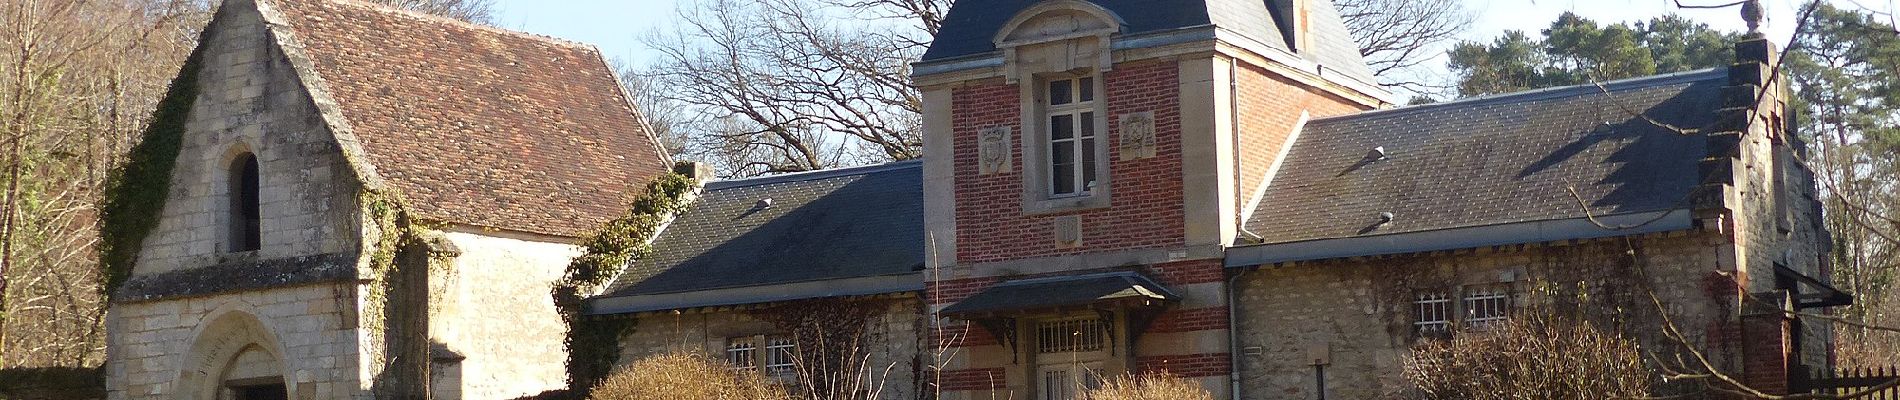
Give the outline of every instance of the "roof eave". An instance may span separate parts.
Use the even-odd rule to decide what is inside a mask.
[[[1400,104],[1395,95],[1371,82],[1365,82],[1282,49],[1276,48],[1242,34],[1214,25],[1203,25],[1192,27],[1118,35],[1111,41],[1113,51],[1118,52],[1129,50],[1158,48],[1204,42],[1212,44],[1206,48],[1194,50],[1211,52],[1237,49],[1287,67],[1290,71],[1325,83],[1333,89],[1350,93],[1349,98],[1370,100],[1361,102],[1373,106]],[[922,60],[912,65],[912,77],[918,86],[931,86],[999,75],[1004,64],[1003,55],[999,49],[986,52],[945,58]],[[1172,54],[1154,54],[1161,57]],[[1118,58],[1117,62],[1128,61]]]
[[[1233,269],[1290,262],[1412,253],[1558,241],[1650,234],[1694,229],[1694,222],[1691,211],[1686,209],[1667,210],[1598,216],[1594,219],[1586,217],[1530,221],[1401,233],[1310,240],[1234,247],[1228,250],[1225,265]]]
[[[587,315],[627,314],[704,307],[731,306],[821,298],[873,295],[923,290],[923,280],[918,272],[890,275],[847,278],[681,292],[619,296],[601,296],[587,300]]]

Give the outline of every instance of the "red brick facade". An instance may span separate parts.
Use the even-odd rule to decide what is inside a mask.
[[[1227,375],[1231,370],[1231,362],[1229,353],[1206,353],[1197,354],[1158,356],[1142,356],[1137,358],[1135,371],[1139,373],[1164,372],[1183,377],[1201,377]]]
[[[972,369],[948,370],[940,372],[935,380],[938,390],[947,391],[962,391],[999,389],[1005,387],[1006,375],[1004,368],[974,368]]]
[[[1027,216],[1023,212],[1023,169],[1041,167],[1024,164],[1023,151],[1034,148],[1033,135],[1023,133],[1018,87],[998,81],[953,89],[952,104],[956,182],[957,263],[977,263],[1114,250],[1176,246],[1183,244],[1183,208],[1178,65],[1174,62],[1154,62],[1121,66],[1103,74],[1109,118],[1126,113],[1149,111],[1155,112],[1157,157],[1122,161],[1115,145],[1120,130],[1112,122],[1104,139],[1110,146],[1109,179],[1112,189],[1110,208],[1055,214]],[[991,175],[978,175],[979,130],[995,126],[1011,126],[1013,170]],[[1052,218],[1059,215],[1080,215],[1082,220],[1082,246],[1059,249],[1052,233]]]

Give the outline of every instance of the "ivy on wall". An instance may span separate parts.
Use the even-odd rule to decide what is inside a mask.
[[[107,182],[100,210],[99,226],[101,241],[98,245],[101,272],[106,284],[101,287],[109,293],[125,282],[131,275],[144,239],[156,228],[168,197],[173,171],[184,141],[185,132],[199,91],[198,76],[201,70],[206,46],[197,46],[186,59],[164,96],[158,103],[150,122],[142,133],[139,142],[131,148],[124,163],[114,168]],[[200,41],[214,37],[216,25],[212,23],[201,32]]]
[[[567,368],[570,389],[575,393],[584,396],[594,383],[607,376],[618,362],[618,339],[633,328],[634,320],[630,318],[585,318],[585,297],[597,292],[632,261],[649,253],[649,239],[655,236],[668,218],[684,209],[689,204],[688,197],[697,185],[693,179],[677,174],[665,174],[648,184],[642,194],[630,203],[628,214],[606,223],[597,231],[583,238],[579,243],[584,253],[569,264],[563,278],[555,283],[552,295],[568,329],[565,345],[568,353]]]

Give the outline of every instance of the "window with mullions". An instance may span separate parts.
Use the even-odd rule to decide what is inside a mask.
[[[1450,296],[1443,292],[1435,291],[1418,292],[1414,302],[1414,321],[1415,333],[1421,335],[1432,335],[1445,333],[1450,329],[1451,308],[1452,304]]]
[[[768,376],[779,379],[789,379],[795,377],[796,373],[795,365],[796,347],[794,339],[787,335],[754,335],[748,336],[729,337],[726,341],[726,359],[733,369],[747,371],[758,370]]]
[[[1037,326],[1037,350],[1041,353],[1058,353],[1099,351],[1106,347],[1106,339],[1107,327],[1101,318],[1084,318],[1041,322]]]
[[[795,374],[795,343],[790,337],[780,336],[775,336],[768,338],[764,356],[764,365],[766,374],[775,377],[787,377]]]
[[[727,338],[726,357],[728,362],[734,369],[748,371],[756,369],[758,358],[757,343],[754,337],[741,337]]]
[[[1486,328],[1501,322],[1508,318],[1510,303],[1508,286],[1504,284],[1490,284],[1488,285],[1475,285],[1466,288],[1463,304],[1464,309],[1467,314],[1465,320],[1466,326],[1474,328]]]
[[[1095,149],[1097,142],[1095,101],[1096,96],[1094,77],[1077,77],[1076,78],[1050,79],[1042,86],[1048,143],[1046,147],[1051,197],[1060,197],[1087,195],[1097,182],[1096,153]]]

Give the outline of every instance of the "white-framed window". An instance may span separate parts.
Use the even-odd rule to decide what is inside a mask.
[[[1043,104],[1044,137],[1047,142],[1044,149],[1046,155],[1044,168],[1048,174],[1049,196],[1053,198],[1089,195],[1099,180],[1096,162],[1096,147],[1099,142],[1097,129],[1096,82],[1093,76],[1048,78],[1038,87]]]
[[[758,343],[755,336],[728,337],[726,344],[726,360],[735,370],[750,371],[756,369],[758,364]]]
[[[782,378],[795,375],[795,365],[796,349],[795,342],[790,336],[772,336],[767,338],[764,356],[765,373],[771,376]]]
[[[1452,304],[1451,297],[1443,291],[1422,291],[1417,293],[1413,303],[1415,333],[1422,335],[1439,334],[1447,332],[1451,326]]]
[[[1469,285],[1465,291],[1463,302],[1466,326],[1474,328],[1485,328],[1507,319],[1509,314],[1510,302],[1509,288],[1507,284]]]
[[[756,370],[776,379],[790,379],[796,376],[795,360],[796,354],[796,346],[794,338],[788,335],[751,335],[726,338],[726,360],[735,370],[750,371]]]

